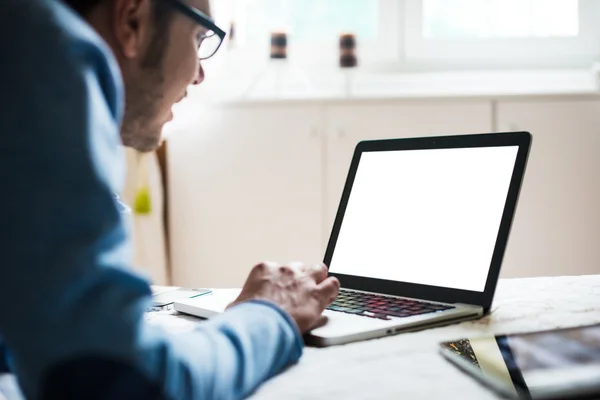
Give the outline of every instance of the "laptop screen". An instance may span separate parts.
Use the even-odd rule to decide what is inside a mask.
[[[481,292],[484,291],[519,147],[515,146],[381,151],[362,153],[337,240],[329,266],[329,271],[334,273]]]

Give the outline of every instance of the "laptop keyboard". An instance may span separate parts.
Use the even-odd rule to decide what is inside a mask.
[[[416,300],[391,297],[375,294],[358,292],[345,289],[340,289],[339,294],[335,300],[327,309],[335,311],[358,315],[377,319],[390,320],[390,317],[407,317],[443,311],[456,308],[452,306],[437,304]]]

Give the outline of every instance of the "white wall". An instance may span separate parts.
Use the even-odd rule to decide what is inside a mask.
[[[156,153],[149,153],[141,154],[130,148],[125,148],[127,163],[127,174],[124,188],[121,194],[122,200],[131,207],[132,211],[126,217],[132,238],[133,248],[134,268],[145,275],[154,285],[166,285],[170,283],[169,268],[164,224],[163,201],[164,194],[159,163]],[[134,208],[136,196],[141,186],[149,187],[150,199],[150,211],[145,214],[136,213]]]
[[[533,142],[528,166],[503,267],[503,276],[577,275],[600,273],[600,100],[557,100],[548,99],[540,101],[499,101],[497,112],[498,131],[527,129],[533,133]]]

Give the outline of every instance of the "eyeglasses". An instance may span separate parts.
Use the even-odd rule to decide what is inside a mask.
[[[208,30],[206,31],[199,40],[198,57],[201,60],[205,60],[213,56],[217,51],[221,45],[227,33],[220,28],[219,28],[210,17],[193,7],[189,6],[178,0],[164,0],[170,5],[190,18],[195,22]]]

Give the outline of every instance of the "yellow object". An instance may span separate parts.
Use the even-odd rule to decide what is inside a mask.
[[[134,213],[142,215],[149,215],[152,211],[152,204],[149,184],[148,183],[148,177],[149,173],[146,159],[142,153],[137,153],[138,169],[138,186],[136,190],[134,205]]]
[[[151,203],[150,192],[148,187],[142,187],[137,191],[135,200],[134,209],[137,214],[151,214]]]

